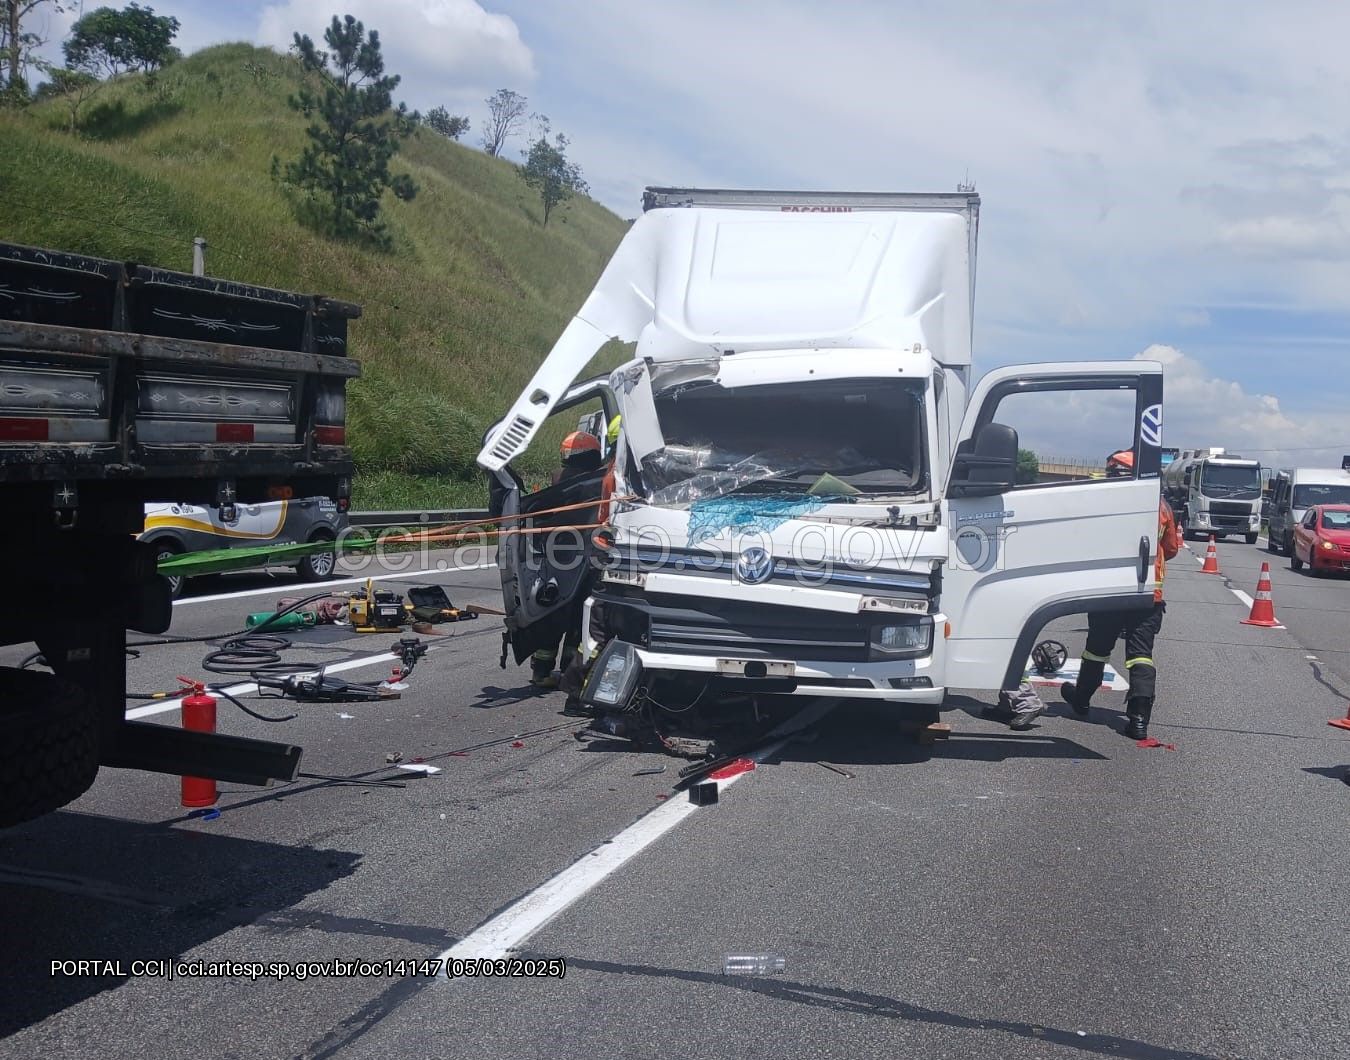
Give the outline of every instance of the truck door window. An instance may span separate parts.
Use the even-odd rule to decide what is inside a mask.
[[[998,403],[991,419],[1017,429],[1019,450],[1018,487],[1088,481],[1104,478],[1107,457],[1120,450],[1133,450],[1137,418],[1135,389],[1086,389],[1030,391],[1018,391],[1007,394]]]
[[[548,418],[528,447],[513,460],[509,466],[523,486],[523,494],[528,496],[550,488],[561,478],[562,466],[560,451],[563,439],[571,432],[581,430],[596,437],[602,448],[604,443],[604,409],[597,399],[555,413]],[[594,463],[598,467],[601,461],[598,455]],[[600,434],[595,434],[594,427],[599,427]]]

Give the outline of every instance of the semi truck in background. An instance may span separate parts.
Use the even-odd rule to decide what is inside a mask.
[[[0,243],[0,578],[11,605],[0,618],[0,645],[10,645],[15,665],[0,666],[0,828],[36,817],[78,798],[106,765],[256,784],[295,777],[301,750],[278,743],[127,720],[126,633],[163,633],[172,615],[170,582],[156,571],[164,544],[140,540],[147,504],[211,505],[229,522],[237,506],[320,496],[347,510],[353,462],[345,438],[345,388],[360,366],[346,356],[348,321],[360,315],[360,307],[338,301],[64,252]]]
[[[607,524],[598,536],[515,534],[501,552],[506,644],[518,661],[558,637],[580,595],[585,595],[589,648],[603,647],[588,688],[594,706],[622,711],[643,700],[663,711],[738,693],[868,698],[887,701],[910,720],[935,720],[948,688],[1016,688],[1040,629],[1052,619],[1075,613],[1151,606],[1161,461],[1162,365],[1138,361],[1019,365],[972,377],[972,326],[979,197],[972,193],[862,194],[648,188],[643,208],[594,289],[505,417],[489,432],[478,458],[511,515],[550,511],[613,481]],[[1030,394],[1075,401],[1084,391],[1113,394],[1132,417],[1135,466],[1130,478],[1017,484],[1018,432],[1000,417],[1008,399]],[[612,469],[528,496],[511,466],[550,415],[589,402],[623,418]],[[612,337],[636,345],[632,358],[608,376],[577,381],[595,352]],[[593,522],[597,512],[569,512],[564,522]]]
[[[1185,537],[1204,537],[1211,534],[1220,539],[1233,535],[1242,535],[1248,544],[1256,544],[1261,527],[1262,469],[1259,462],[1228,453],[1222,448],[1185,449],[1163,470],[1163,493],[1175,512]]]

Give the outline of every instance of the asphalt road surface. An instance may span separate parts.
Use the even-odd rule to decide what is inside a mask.
[[[1343,1056],[1350,1036],[1350,790],[1339,776],[1350,761],[1350,734],[1326,725],[1350,706],[1350,580],[1313,579],[1255,547],[1220,544],[1221,578],[1201,574],[1195,543],[1169,566],[1167,621],[1156,652],[1162,677],[1153,735],[1174,748],[1142,749],[1116,732],[1123,695],[1102,692],[1085,723],[1057,701],[1029,732],[1015,734],[985,713],[990,697],[955,696],[951,740],[923,747],[898,735],[883,709],[820,705],[821,719],[724,788],[717,806],[695,807],[671,790],[681,761],[573,738],[583,722],[560,715],[562,695],[531,695],[522,668],[499,669],[496,618],[445,626],[399,701],[298,707],[294,721],[265,724],[221,704],[221,730],[302,744],[306,778],[264,790],[223,785],[217,819],[193,818],[179,806],[177,778],[106,770],[89,794],[59,814],[0,834],[5,972],[0,990],[0,1056],[343,1057],[1131,1057],[1149,1059]],[[267,972],[208,978],[132,977],[131,961],[218,962],[421,961],[502,954],[566,963],[566,976],[441,978],[419,974],[286,978]],[[250,574],[212,580],[176,606],[175,635],[223,633],[297,588]],[[345,665],[352,681],[386,677],[388,637],[328,629],[298,635],[290,657]],[[497,569],[431,557],[428,572],[396,575],[403,583],[440,582],[456,603],[498,604]],[[198,674],[202,644],[143,648],[129,675],[135,691],[169,689],[178,673]],[[1262,560],[1271,560],[1279,630],[1243,626]],[[723,976],[722,959],[731,952],[778,954],[786,968],[766,977]],[[93,976],[51,975],[52,961],[121,961]],[[1069,619],[1050,631],[1077,654],[1086,625]],[[391,752],[441,768],[424,777],[385,764]],[[173,704],[150,702],[139,716],[176,725]],[[286,702],[249,702],[272,716],[292,713]]]

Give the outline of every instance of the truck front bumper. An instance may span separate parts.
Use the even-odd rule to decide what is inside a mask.
[[[895,701],[899,703],[940,704],[946,691],[941,681],[940,649],[936,645],[933,654],[919,659],[874,663],[842,663],[799,661],[784,663],[792,669],[788,679],[796,681],[796,688],[786,694]],[[732,654],[717,657],[673,654],[638,648],[637,653],[646,672],[656,675],[702,675],[709,679],[725,677],[730,688],[739,679],[734,672],[748,663],[768,661],[741,659]]]

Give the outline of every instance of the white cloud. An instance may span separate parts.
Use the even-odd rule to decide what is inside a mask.
[[[1289,412],[1275,395],[1248,392],[1239,383],[1213,375],[1203,363],[1171,345],[1152,344],[1132,359],[1161,362],[1164,373],[1164,444],[1182,449],[1215,446],[1259,460],[1266,466],[1339,466],[1342,453],[1350,453],[1350,418],[1340,411]],[[1133,395],[1127,392],[1082,392],[1074,394],[1017,395],[1001,404],[997,418],[1018,429],[1020,443],[1044,457],[1101,462],[1109,452],[1130,444],[1133,434],[1135,410]]]
[[[601,106],[553,115],[575,139],[578,159],[591,177],[633,171],[632,156],[656,157],[653,144],[685,146],[684,178],[721,186],[949,189],[969,171],[983,193],[979,313],[985,324],[1112,330],[1174,324],[1179,307],[1265,293],[1290,305],[1350,308],[1350,283],[1337,284],[1327,251],[1350,230],[1350,220],[1333,200],[1350,146],[1341,102],[1350,91],[1340,43],[1350,31],[1350,12],[1307,0],[1273,8],[1247,0],[1178,11],[1162,1],[1094,7],[1089,15],[1077,1],[977,5],[956,21],[940,5],[861,2],[827,8],[788,0],[771,8],[690,0],[673,21],[669,9],[622,0],[595,0],[585,5],[529,13],[528,24],[549,38],[550,78],[581,88],[602,68],[610,97],[645,117],[635,120]],[[640,177],[591,180],[610,207],[631,216],[644,183],[674,180],[667,172],[647,171]],[[1215,198],[1186,193],[1211,186],[1245,201],[1239,212]]]
[[[1343,413],[1288,413],[1274,395],[1248,392],[1236,382],[1216,377],[1201,363],[1173,346],[1155,344],[1136,355],[1136,359],[1160,361],[1164,366],[1165,421],[1164,443],[1181,448],[1216,446],[1261,460],[1267,466],[1340,464],[1341,453],[1350,452],[1350,418]]]
[[[499,87],[527,90],[535,77],[534,56],[511,17],[489,12],[473,0],[344,0],[340,13],[353,15],[380,35],[386,70],[403,78],[394,97],[423,112],[437,104],[475,117],[472,138],[476,139],[483,98]],[[309,34],[322,48],[322,35],[336,10],[331,0],[286,0],[266,6],[259,17],[255,40],[283,51],[291,46],[294,33]]]

